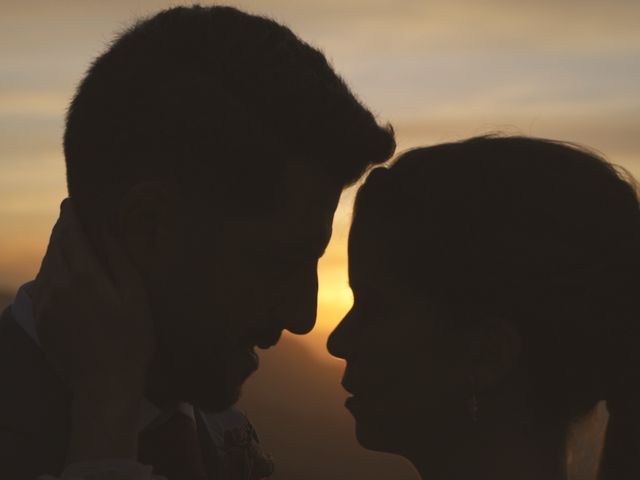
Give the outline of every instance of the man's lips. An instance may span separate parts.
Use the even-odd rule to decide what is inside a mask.
[[[254,362],[255,362],[257,366],[259,363],[259,357],[252,347],[249,350],[249,354]]]
[[[281,337],[282,331],[276,331],[263,334],[255,337],[250,340],[249,344],[251,347],[255,346],[261,349],[268,349],[273,346],[277,344]]]
[[[277,344],[278,340],[270,340],[268,341],[260,341],[255,343],[255,347],[256,346],[261,349],[268,349]]]

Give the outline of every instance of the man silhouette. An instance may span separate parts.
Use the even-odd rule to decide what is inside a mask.
[[[75,463],[77,475],[101,475],[114,468],[125,478],[149,478],[132,453],[172,480],[195,478],[232,478],[235,447],[242,446],[255,466],[263,459],[257,450],[255,433],[239,414],[215,415],[235,404],[243,381],[258,367],[254,348],[274,345],[284,329],[303,335],[313,327],[316,314],[317,262],[329,240],[333,215],[341,190],[359,178],[368,166],[387,160],[395,148],[392,130],[381,126],[356,99],[321,54],[276,22],[227,7],[191,7],[168,9],[127,29],[90,67],[69,108],[64,139],[69,195],[74,206],[63,206],[65,221],[52,236],[51,257],[76,269],[71,280],[49,263],[49,273],[22,287],[13,305],[4,311],[0,325],[0,379],[5,388],[0,399],[0,478],[31,480],[42,474],[60,475],[66,465]],[[150,318],[153,330],[133,332],[134,318],[120,319],[117,341],[121,347],[120,367],[144,373],[144,395],[149,405],[127,418],[141,427],[140,444],[124,448],[109,426],[124,418],[115,406],[134,387],[118,378],[105,385],[88,385],[104,332],[96,331],[91,320],[68,329],[65,317],[43,326],[36,326],[33,300],[42,292],[73,286],[82,302],[92,301],[87,289],[100,287],[95,278],[96,267],[82,246],[67,239],[81,233],[118,292],[126,295],[129,286],[118,269],[131,268],[144,292],[148,311],[133,312]],[[42,335],[56,336],[62,352],[52,356],[52,340]],[[153,349],[138,342],[153,331]],[[149,359],[133,355],[137,349],[154,353]],[[242,478],[259,478],[260,472],[244,471]],[[67,357],[66,367],[59,362],[69,352],[88,357]],[[196,456],[199,467],[185,467]],[[43,353],[42,341],[51,348]],[[93,334],[97,343],[86,341]]]

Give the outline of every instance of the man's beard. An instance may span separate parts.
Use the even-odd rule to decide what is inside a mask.
[[[196,359],[191,351],[189,357],[168,355],[165,350],[156,348],[156,353],[148,371],[145,392],[146,398],[160,408],[171,406],[181,402],[188,402],[207,412],[213,413],[225,410],[236,403],[240,397],[243,383],[254,371],[248,371],[244,365],[241,369],[234,360],[236,356],[231,352],[222,352],[218,355],[209,355],[205,358]]]

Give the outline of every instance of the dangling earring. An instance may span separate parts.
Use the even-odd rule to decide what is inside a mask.
[[[474,379],[472,375],[470,378],[471,382],[471,388],[472,392],[471,396],[468,401],[468,405],[469,413],[471,417],[473,423],[477,423],[478,419],[478,414],[479,408]]]

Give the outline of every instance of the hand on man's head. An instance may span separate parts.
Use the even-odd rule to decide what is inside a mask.
[[[71,199],[62,202],[59,219],[53,229],[49,245],[33,289],[34,311],[39,339],[45,354],[64,381],[71,387],[72,391],[88,389],[118,393],[114,390],[126,389],[141,393],[145,374],[154,349],[153,330],[144,289],[139,276],[116,240],[106,231],[104,235],[104,244],[111,277],[95,255],[75,212]]]

